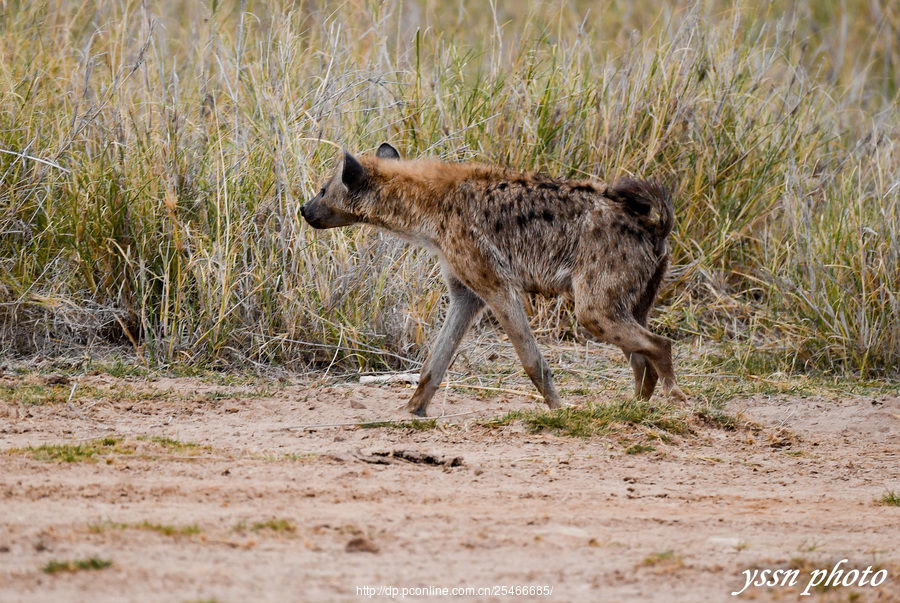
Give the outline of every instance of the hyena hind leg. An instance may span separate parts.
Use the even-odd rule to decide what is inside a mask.
[[[647,357],[638,352],[624,353],[633,369],[635,397],[646,400],[650,399],[658,381],[659,375],[653,365]],[[653,275],[645,284],[633,307],[633,315],[635,320],[640,327],[647,330],[649,313],[654,302],[660,285],[664,278],[668,265],[668,257],[658,263]]]
[[[433,347],[422,369],[418,386],[406,409],[417,416],[425,416],[428,405],[443,379],[445,373],[462,339],[484,307],[484,302],[473,292],[455,278],[447,278],[450,301],[447,316]]]
[[[671,342],[668,338],[654,334],[631,319],[618,320],[593,316],[585,316],[581,313],[579,320],[597,339],[619,347],[630,361],[635,376],[635,392],[637,396],[646,399],[652,395],[657,379],[661,382],[663,393],[679,402],[687,401],[687,397],[678,385],[674,372],[671,354]]]
[[[640,399],[649,400],[655,389],[658,379],[658,374],[646,357],[642,354],[636,352],[629,354],[625,354],[632,368],[634,376],[634,383],[635,397]]]

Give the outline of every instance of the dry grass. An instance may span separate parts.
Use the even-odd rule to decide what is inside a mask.
[[[893,375],[900,364],[900,158],[897,148],[898,10],[888,1],[777,2],[727,9],[725,2],[623,2],[540,4],[491,10],[489,3],[331,3],[191,2],[171,0],[30,3],[4,0],[0,9],[0,86],[9,91],[0,102],[0,352],[17,354],[94,353],[108,346],[128,346],[147,365],[229,365],[257,363],[354,371],[414,366],[445,307],[438,271],[425,254],[366,228],[313,234],[296,213],[331,168],[338,144],[365,153],[387,139],[411,156],[436,155],[451,160],[475,159],[568,176],[612,177],[632,173],[663,178],[678,191],[675,262],[655,328],[675,337],[723,342],[724,356],[708,360],[750,372],[832,371],[843,374]],[[561,341],[578,332],[567,304],[534,300],[534,325],[544,341]]]

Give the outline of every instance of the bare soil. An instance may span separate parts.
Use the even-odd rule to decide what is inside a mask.
[[[0,377],[0,386],[58,388],[59,400],[36,405],[23,400],[0,402],[0,601],[341,601],[390,600],[388,595],[368,596],[362,587],[425,588],[552,586],[552,595],[407,595],[404,600],[693,601],[900,601],[900,507],[880,503],[888,492],[900,492],[900,399],[893,396],[792,397],[759,395],[729,401],[727,410],[757,424],[730,431],[691,414],[691,434],[655,441],[652,431],[633,426],[613,435],[583,439],[528,432],[520,422],[490,429],[484,420],[536,404],[524,395],[490,397],[440,391],[429,411],[450,416],[429,429],[340,425],[378,419],[409,419],[402,408],[412,391],[406,387],[350,384],[217,385],[195,379],[84,377],[49,385],[43,375]],[[879,586],[818,588],[800,596],[815,569],[828,569],[844,558],[843,570],[886,570],[888,578]],[[94,442],[105,437],[117,437],[119,445],[80,463],[37,459],[32,446]],[[796,586],[751,586],[742,593],[745,569],[799,569]],[[106,568],[47,573],[47,564],[94,558],[113,562]],[[637,441],[655,448],[638,454],[624,452]]]

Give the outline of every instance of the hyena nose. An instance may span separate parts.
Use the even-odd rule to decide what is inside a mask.
[[[301,206],[300,210],[301,216],[305,219],[307,219],[307,213],[306,215],[307,209],[307,205],[305,204]]]

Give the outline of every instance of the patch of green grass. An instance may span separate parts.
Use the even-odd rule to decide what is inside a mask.
[[[684,384],[693,396],[713,406],[719,406],[726,401],[757,394],[786,395],[801,397],[819,396],[832,397],[837,391],[841,394],[851,393],[865,396],[896,395],[900,389],[898,383],[889,379],[868,379],[856,374],[833,373],[773,365],[764,367],[752,364],[744,365],[741,359],[731,355],[723,355],[723,349],[736,353],[733,349],[736,344],[730,343],[726,345],[710,345],[703,350],[699,357],[687,360],[679,369],[685,373],[703,373],[708,375],[681,379]]]
[[[289,520],[276,518],[274,518],[261,522],[257,522],[253,524],[251,529],[254,531],[269,530],[276,532],[287,532],[292,533],[296,531],[296,527],[294,523]]]
[[[238,398],[244,398],[249,397],[253,395],[248,392],[231,392],[218,390],[206,394],[206,396],[214,401],[226,400]]]
[[[128,361],[121,358],[113,358],[115,359],[104,361],[90,362],[85,368],[89,370],[97,371],[113,377],[121,378],[130,377],[146,377],[150,372],[146,366],[136,360],[132,361]]]
[[[733,415],[722,409],[709,405],[703,405],[695,411],[699,418],[709,424],[723,428],[728,431],[735,431],[747,424],[741,417]]]
[[[645,434],[650,440],[654,439],[666,444],[671,444],[673,440],[671,436],[667,433],[663,431],[651,429]]]
[[[379,421],[377,422],[368,422],[362,423],[358,426],[364,429],[393,428],[400,428],[400,423],[393,421]]]
[[[71,387],[58,385],[54,386],[22,383],[16,383],[14,384],[4,384],[0,385],[0,400],[8,402],[17,402],[29,406],[63,403],[67,400]]]
[[[680,566],[684,564],[681,556],[676,554],[671,549],[666,551],[649,555],[643,560],[642,565],[649,567],[662,566]]]
[[[402,422],[401,427],[419,431],[434,430],[437,426],[437,420],[433,419],[414,419]]]
[[[169,536],[183,535],[187,536],[203,532],[196,524],[178,527],[174,526],[154,523],[145,520],[138,523],[105,522],[89,526],[90,532],[100,533],[108,529],[121,530],[134,529],[154,531]]]
[[[232,529],[237,532],[245,531],[249,529],[255,532],[267,530],[278,532],[294,533],[296,530],[296,526],[292,521],[281,518],[272,518],[267,520],[254,522],[250,525],[246,520],[242,520],[235,524]]]
[[[60,404],[69,401],[77,405],[84,402],[93,402],[99,399],[104,399],[114,402],[168,399],[173,395],[169,392],[138,389],[127,384],[113,384],[109,386],[99,387],[73,382],[66,385],[50,385],[41,383],[25,382],[19,382],[10,384],[0,384],[0,400],[11,402],[16,402],[29,406],[36,406]]]
[[[97,462],[97,457],[116,454],[127,455],[133,455],[137,447],[137,443],[125,441],[122,437],[111,437],[75,444],[48,444],[7,450],[12,454],[30,454],[34,459],[42,461],[67,462]],[[211,451],[212,446],[188,442],[183,442],[162,436],[138,436],[136,440],[150,443],[152,448],[160,448],[167,452],[191,456],[198,456]],[[111,458],[106,460],[111,463]]]
[[[212,450],[212,446],[188,442],[184,442],[163,436],[138,436],[136,439],[140,441],[149,441],[169,451],[189,455],[199,455]]]
[[[897,495],[893,490],[881,496],[880,503],[883,505],[896,506],[900,507],[900,495]]]
[[[718,366],[714,363],[704,362],[702,367],[693,367],[715,375],[721,371],[722,377],[685,379],[685,384],[695,398],[709,405],[719,407],[725,402],[736,397],[745,397],[757,394],[780,395],[789,395],[807,397],[816,393],[817,389],[805,375],[773,378],[761,378],[742,371],[740,375],[728,376],[729,370]]]
[[[319,453],[285,453],[279,457],[271,459],[272,460],[308,461],[313,460],[320,456]]]
[[[640,444],[634,444],[625,449],[625,453],[629,455],[633,455],[648,452],[652,452],[656,450],[655,446],[650,445]]]
[[[206,383],[223,386],[248,386],[267,385],[271,384],[271,380],[249,372],[239,367],[226,365],[215,368],[203,363],[176,363],[169,365],[166,373],[174,377],[184,377],[197,378]]]
[[[802,371],[803,367],[797,365],[798,360],[797,356],[789,354],[776,354],[766,351],[762,351],[742,342],[727,342],[718,348],[718,353],[708,355],[709,364],[723,372],[731,373],[746,374],[763,377],[774,374],[794,374]]]
[[[126,383],[114,383],[109,386],[98,391],[98,394],[111,401],[116,402],[164,401],[172,399],[176,397],[175,393],[168,391],[163,391],[152,389],[142,389]]]
[[[44,573],[53,574],[64,572],[74,572],[86,570],[95,570],[104,569],[112,566],[113,562],[109,560],[104,560],[96,557],[92,557],[87,559],[63,561],[51,561],[41,568]]]
[[[684,412],[669,404],[661,404],[637,400],[628,400],[605,404],[588,404],[582,407],[569,407],[547,411],[543,410],[512,411],[501,417],[481,424],[491,428],[503,426],[515,421],[522,421],[530,433],[549,431],[557,435],[563,435],[583,438],[610,433],[625,425],[642,426],[649,427],[673,434],[685,434],[690,432]]]
[[[145,520],[139,524],[135,525],[134,528],[153,531],[169,536],[178,535],[192,535],[201,533],[203,531],[195,524],[197,523],[179,527],[160,524],[154,524]]]
[[[95,455],[122,454],[129,455],[134,453],[134,448],[125,443],[122,438],[108,437],[102,439],[76,444],[49,444],[10,450],[11,453],[30,453],[35,460],[59,462],[96,462]]]
[[[244,389],[231,391],[226,391],[220,390],[209,392],[199,397],[205,401],[242,400],[271,396],[271,391],[267,388],[260,388],[262,389],[248,390]],[[193,397],[190,399],[197,399],[197,397]]]
[[[122,523],[108,521],[87,526],[89,531],[95,533],[101,533],[108,530],[123,530],[127,529],[131,526],[126,523]]]
[[[431,430],[437,428],[437,421],[434,419],[428,419],[424,420],[418,419],[411,419],[412,420],[374,422],[364,423],[358,425],[362,428],[367,429],[381,428],[402,429],[410,429],[420,431]]]

